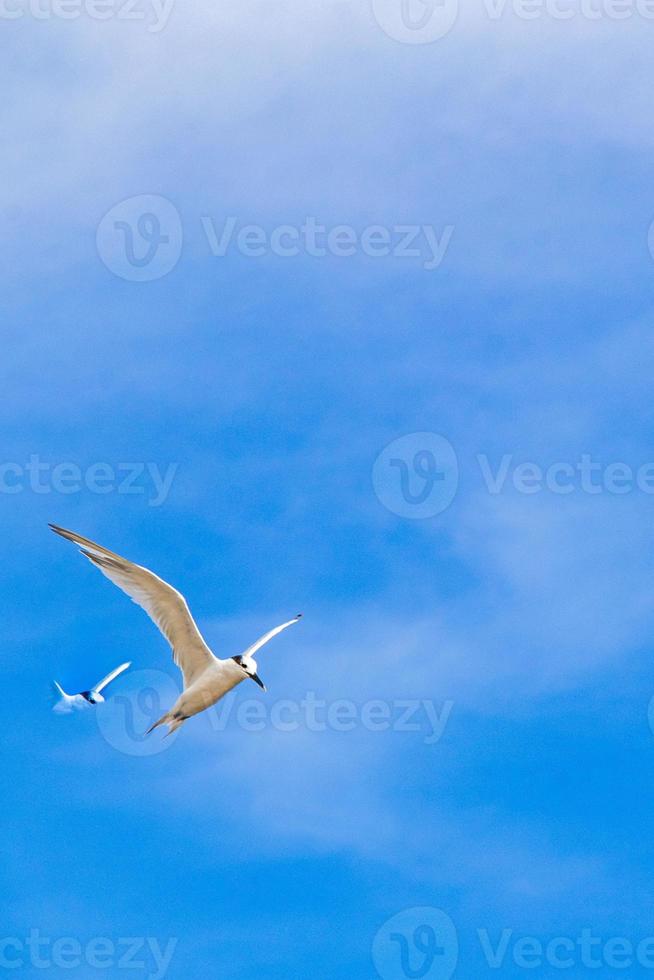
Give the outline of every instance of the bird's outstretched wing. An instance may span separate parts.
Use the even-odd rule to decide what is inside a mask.
[[[298,622],[302,618],[302,614],[299,614],[291,620],[284,623],[270,630],[263,635],[242,654],[241,657],[244,660],[252,656],[264,645],[281,632],[290,626]]]
[[[117,677],[131,666],[131,662],[126,662],[113,670],[97,684],[95,684],[92,690],[99,693],[110,683]]]
[[[101,572],[147,612],[171,645],[174,661],[180,668],[183,674],[185,687],[189,686],[198,675],[215,660],[192,617],[185,599],[179,592],[152,572],[123,558],[92,541],[69,530],[50,524],[50,528],[56,533],[80,546],[80,552],[99,568]]]

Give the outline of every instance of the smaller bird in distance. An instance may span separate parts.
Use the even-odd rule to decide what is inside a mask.
[[[66,714],[85,709],[104,702],[105,698],[101,693],[110,683],[131,666],[131,662],[126,662],[116,668],[89,690],[72,695],[67,694],[56,680],[52,682],[53,696],[54,700],[53,711],[58,714]]]
[[[239,655],[225,659],[217,658],[205,642],[191,614],[183,595],[148,569],[130,562],[89,539],[69,530],[50,524],[52,531],[79,546],[80,552],[111,581],[144,609],[168,641],[172,649],[174,662],[182,672],[184,688],[174,705],[148,730],[147,734],[163,724],[168,726],[168,734],[172,734],[190,717],[204,711],[247,678],[251,679],[265,691],[254,655],[261,647],[284,630],[299,621],[301,614],[268,631]]]

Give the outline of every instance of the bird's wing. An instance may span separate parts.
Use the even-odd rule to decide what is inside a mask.
[[[183,674],[185,687],[189,686],[198,675],[215,660],[192,617],[185,599],[179,592],[152,572],[127,560],[84,537],[66,529],[50,524],[51,529],[56,533],[80,546],[80,552],[99,568],[101,572],[147,612],[171,645],[174,661],[180,668]]]
[[[95,684],[92,690],[99,693],[110,683],[117,677],[131,666],[131,662],[126,662],[113,670],[97,684]]]
[[[277,635],[288,627],[298,622],[302,618],[302,614],[298,614],[295,618],[280,625],[270,630],[263,635],[241,655],[243,660],[253,656],[259,649]]]

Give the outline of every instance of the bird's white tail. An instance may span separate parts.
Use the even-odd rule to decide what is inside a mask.
[[[57,681],[51,681],[51,700],[53,711],[60,713],[65,713],[70,710],[68,697]]]

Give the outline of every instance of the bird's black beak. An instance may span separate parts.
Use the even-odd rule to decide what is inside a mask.
[[[266,689],[266,688],[264,684],[257,673],[256,673],[248,675],[261,687],[261,688],[265,693]]]

